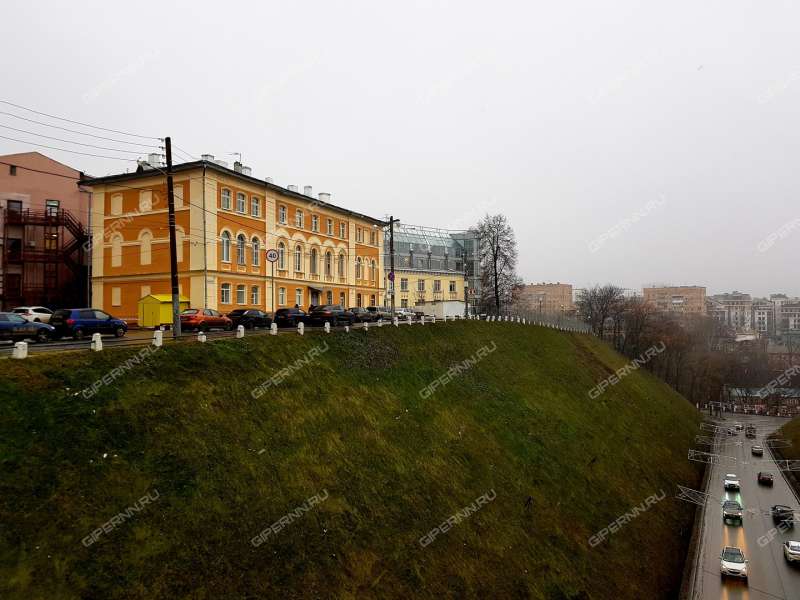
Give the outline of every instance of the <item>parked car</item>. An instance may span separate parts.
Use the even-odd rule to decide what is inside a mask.
[[[397,316],[399,320],[405,320],[414,319],[415,315],[414,311],[410,309],[405,307],[395,309],[395,316]]]
[[[272,317],[266,312],[256,309],[235,309],[226,315],[231,321],[234,328],[241,324],[246,329],[252,329],[255,327],[269,328],[272,323]]]
[[[80,340],[87,336],[95,333],[106,334],[112,334],[116,337],[123,337],[129,328],[124,320],[116,318],[101,310],[90,308],[74,308],[70,309],[57,309],[51,317],[50,324],[55,328],[54,339],[59,339],[63,337],[71,337],[76,340]]]
[[[296,327],[299,322],[309,323],[309,316],[304,310],[297,308],[284,308],[276,310],[274,320],[278,327]]]
[[[25,306],[21,307],[13,308],[12,312],[20,315],[28,321],[35,322],[49,323],[51,317],[53,313],[53,311],[45,307],[39,306],[32,306],[28,307]]]
[[[724,481],[724,490],[740,490],[740,482],[738,478],[735,474],[726,474]]]
[[[332,326],[340,323],[352,325],[355,319],[354,314],[340,305],[322,305],[314,308],[309,314],[309,318],[312,324],[321,324],[325,322],[330,322]]]
[[[232,329],[232,323],[231,319],[217,311],[212,309],[203,309],[189,308],[181,312],[180,317],[182,331],[186,331],[197,330],[206,332],[213,328],[220,328],[226,330]]]
[[[783,546],[784,557],[788,563],[800,562],[800,541],[790,541],[785,542]]]
[[[43,323],[30,321],[26,320],[23,316],[13,313],[0,313],[0,340],[4,340],[21,341],[27,339],[32,339],[38,342],[45,342],[52,338],[55,330],[51,325]]]
[[[747,567],[748,562],[742,550],[736,547],[725,546],[721,554],[721,577],[730,576],[746,579],[748,578]]]
[[[771,507],[770,511],[774,524],[783,524],[793,528],[794,521],[793,510],[791,507],[784,505],[775,505]]]
[[[754,456],[763,456],[764,451],[762,446],[758,445],[753,445],[751,448],[751,454]]]
[[[391,319],[391,310],[383,307],[373,306],[369,306],[365,308],[370,312],[376,314],[376,320],[382,319],[387,321]]]
[[[371,312],[367,309],[362,307],[354,307],[347,309],[353,314],[354,322],[375,322],[378,318],[377,313]]]
[[[738,521],[740,525],[742,522],[742,507],[739,502],[732,500],[726,500],[723,504],[722,511],[723,521],[725,522],[729,520]]]
[[[742,431],[743,429],[744,428],[742,423],[736,423],[735,425],[735,429],[738,431]]]
[[[759,484],[769,486],[773,486],[774,481],[773,474],[768,472],[759,472],[757,476],[757,480]]]

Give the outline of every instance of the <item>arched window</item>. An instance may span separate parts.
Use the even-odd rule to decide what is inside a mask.
[[[231,236],[229,232],[223,231],[221,238],[221,260],[224,262],[230,262],[231,242]]]
[[[260,243],[258,237],[252,237],[252,265],[258,267],[260,264]]]
[[[302,250],[299,244],[295,246],[294,255],[294,268],[295,272],[302,272]]]
[[[183,262],[183,249],[185,234],[182,228],[176,226],[176,250],[177,262]]]
[[[278,269],[282,270],[286,269],[286,248],[284,242],[279,242],[278,247]]]
[[[332,261],[332,254],[330,251],[326,251],[325,257],[324,268],[324,273],[326,277],[332,276],[332,268],[333,270]],[[331,303],[333,302],[329,302],[329,304]]]
[[[243,233],[237,236],[237,265],[246,265],[245,247],[246,249],[246,239]]]
[[[140,265],[147,265],[151,264],[152,256],[152,234],[148,231],[143,231],[140,235]]]
[[[362,275],[362,271],[361,266],[362,268],[361,258],[357,256],[355,266],[355,276],[356,280],[357,280],[361,279]]]
[[[310,272],[313,276],[317,274],[318,266],[318,253],[316,248],[312,248],[310,256]]]
[[[121,266],[122,256],[122,243],[123,239],[121,234],[115,233],[111,240],[111,266],[116,267]]]
[[[346,275],[346,270],[345,272],[346,264],[345,255],[343,251],[338,255],[338,276],[344,278]]]

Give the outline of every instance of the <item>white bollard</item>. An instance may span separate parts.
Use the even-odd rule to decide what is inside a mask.
[[[379,318],[377,322],[377,326],[380,327],[384,326],[383,325],[383,321],[382,318]]]
[[[423,314],[420,318],[420,324],[423,325],[425,324],[425,317]]]
[[[344,328],[345,333],[349,333],[350,329],[349,325],[345,325]]]
[[[277,335],[278,331],[277,324],[273,322],[270,326],[270,334],[273,335]]]
[[[205,343],[207,339],[207,337],[204,332],[200,331],[198,331],[197,336],[197,341],[201,343]]]
[[[324,324],[324,332],[326,333],[330,333],[331,329],[330,328],[330,322],[326,321]]]
[[[245,334],[244,327],[243,325],[239,325],[237,326],[236,337],[239,338],[243,338]]]
[[[444,322],[446,323],[447,321],[447,317],[446,313],[443,317]]]
[[[159,329],[160,330],[155,330],[153,336],[152,345],[156,347],[161,347],[163,344],[163,330]]]
[[[431,323],[434,324],[436,323],[436,318],[434,314],[432,317],[432,319]]]
[[[413,323],[413,317],[409,317],[407,320],[407,324],[410,325],[414,324]]]
[[[393,325],[396,327],[400,326],[399,325],[399,321],[398,317],[393,317]]]
[[[365,321],[363,324],[363,327],[365,331],[368,331],[369,327],[369,323]]]
[[[100,333],[93,333],[91,341],[91,351],[102,351],[103,347],[102,339]]]
[[[23,359],[27,358],[28,354],[28,343],[23,341],[21,342],[16,342],[13,349],[12,354],[12,359]]]
[[[299,322],[297,326],[297,331],[300,336],[304,335],[304,329],[305,327],[303,322]]]

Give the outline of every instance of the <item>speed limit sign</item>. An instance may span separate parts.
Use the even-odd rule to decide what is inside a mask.
[[[269,249],[266,253],[266,257],[269,262],[273,262],[273,263],[277,261],[279,256],[277,250],[273,249]]]

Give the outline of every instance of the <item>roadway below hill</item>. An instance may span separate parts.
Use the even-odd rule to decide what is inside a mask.
[[[784,418],[728,414],[719,424],[729,427],[736,423],[756,425],[757,439],[747,439],[742,430],[734,436],[723,436],[719,448],[711,451],[725,457],[717,464],[707,466],[710,470],[706,492],[709,494],[703,515],[703,524],[697,562],[693,579],[693,599],[699,600],[736,599],[763,600],[771,599],[800,600],[800,565],[790,565],[784,560],[782,544],[786,541],[800,539],[800,526],[785,532],[776,530],[769,512],[771,505],[785,504],[799,510],[800,503],[770,454],[765,442],[767,436],[787,422]],[[748,562],[749,580],[745,582],[720,577],[720,553],[725,545],[742,548]],[[723,523],[720,504],[727,499],[736,500],[743,506],[743,524]],[[724,491],[723,480],[728,472],[738,476],[742,488],[738,491]],[[758,471],[768,471],[774,474],[774,487],[768,487],[757,483]],[[764,458],[751,456],[751,446],[757,444],[765,447]],[[768,537],[775,537],[767,543]]]

